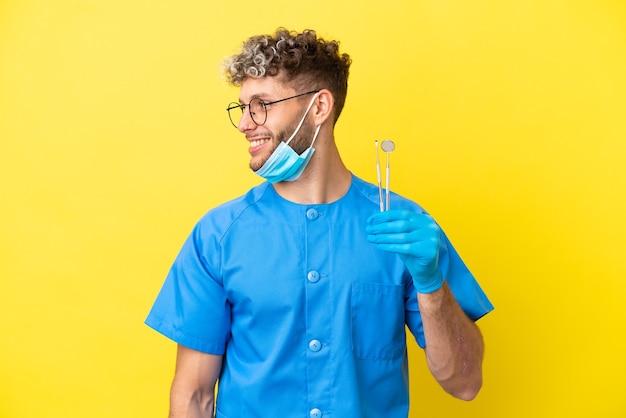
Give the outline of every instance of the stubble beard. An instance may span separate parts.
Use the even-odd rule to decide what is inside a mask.
[[[302,154],[305,150],[309,148],[311,144],[315,130],[312,123],[306,118],[298,132],[292,140],[289,145],[298,155]],[[281,142],[285,142],[292,134],[295,130],[298,124],[293,124],[278,133],[276,136],[272,135],[271,138],[272,148],[265,158],[257,162],[251,161],[249,165],[250,169],[255,172],[259,170],[267,161]]]

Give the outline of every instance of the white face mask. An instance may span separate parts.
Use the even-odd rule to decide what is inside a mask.
[[[283,181],[294,181],[298,179],[308,164],[315,150],[313,146],[322,125],[317,126],[311,145],[299,156],[289,145],[300,129],[304,121],[318,94],[316,93],[307,108],[305,113],[294,132],[287,141],[280,143],[260,169],[254,172],[258,175],[264,178],[271,183],[275,183]]]

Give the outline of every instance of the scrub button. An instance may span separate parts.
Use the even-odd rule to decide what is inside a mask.
[[[320,409],[316,408],[315,408],[310,411],[310,418],[320,418],[322,417],[322,413]]]
[[[307,276],[308,281],[312,283],[315,283],[319,281],[320,279],[320,274],[316,271],[310,271]]]
[[[315,209],[311,208],[306,211],[306,215],[309,220],[316,220],[319,216],[319,212]]]
[[[309,344],[309,349],[314,352],[318,352],[321,349],[322,345],[320,341],[315,339],[313,340],[311,340]]]

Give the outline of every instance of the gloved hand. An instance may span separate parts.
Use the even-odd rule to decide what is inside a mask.
[[[444,279],[438,264],[440,237],[440,229],[433,219],[429,215],[403,210],[391,210],[377,213],[368,218],[368,223],[366,229],[368,241],[376,244],[378,249],[398,254],[406,266],[413,279],[414,285],[419,293],[432,293],[443,285]]]

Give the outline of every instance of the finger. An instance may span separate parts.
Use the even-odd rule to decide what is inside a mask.
[[[371,242],[377,244],[409,244],[415,241],[415,238],[412,237],[410,233],[389,233],[372,233],[368,234],[367,239]]]
[[[368,242],[369,241],[376,244],[410,244],[414,245],[431,244],[438,244],[439,240],[439,230],[435,228],[431,228],[427,230],[412,231],[407,233],[392,233],[370,234],[367,235]]]
[[[366,227],[366,231],[373,234],[394,233],[409,233],[415,231],[425,230],[433,228],[438,228],[435,222],[430,216],[417,214],[414,213],[412,217],[392,220],[382,223],[378,223],[368,224]]]
[[[372,225],[390,222],[400,220],[407,219],[411,217],[414,212],[407,211],[401,210],[390,210],[388,211],[378,212],[369,217],[367,221],[368,225]]]
[[[380,224],[370,225],[366,225],[366,232],[370,234],[382,234],[405,233],[409,233],[416,228],[409,222],[402,220],[392,221]]]
[[[392,243],[380,244],[377,245],[377,249],[387,252],[419,258],[419,259],[432,257],[433,251],[434,253],[432,244],[424,242],[425,243],[406,243],[402,244],[398,243],[396,244]]]

